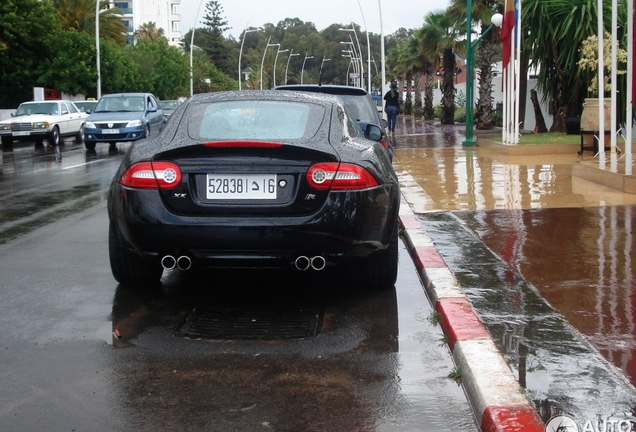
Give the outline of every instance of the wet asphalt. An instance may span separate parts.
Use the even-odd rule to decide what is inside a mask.
[[[378,292],[352,288],[328,270],[310,275],[243,271],[166,273],[158,290],[119,286],[111,276],[108,262],[106,190],[127,146],[98,146],[97,152],[88,152],[71,141],[58,148],[23,145],[2,152],[0,212],[0,383],[0,431],[152,431],[163,430],[214,431],[367,431],[478,430],[461,386],[447,377],[454,367],[441,330],[429,320],[432,311],[415,268],[404,246],[400,245],[400,268],[396,287]],[[258,324],[272,317],[299,316],[300,327],[314,333],[300,338],[262,338]],[[235,316],[233,332],[226,331],[224,339],[192,334],[190,325],[195,316]]]
[[[354,291],[327,273],[308,280],[273,273],[167,274],[160,291],[134,290],[117,285],[110,274],[106,242],[105,191],[126,146],[110,150],[107,145],[90,154],[71,142],[60,148],[23,146],[2,154],[0,214],[0,348],[2,352],[0,430],[183,430],[321,430],[478,430],[462,390],[447,377],[453,365],[440,330],[429,322],[431,308],[406,250],[401,245],[399,278],[394,290],[375,292]],[[633,241],[635,198],[572,176],[572,164],[593,155],[504,157],[480,148],[462,148],[462,126],[444,127],[400,117],[394,143],[396,172],[415,183],[403,189],[414,197],[412,208],[463,289],[543,420],[561,412],[581,419],[633,413],[636,406],[636,333]],[[318,315],[316,336],[298,340],[212,340],[184,335],[180,330],[199,310],[251,314],[306,310]]]

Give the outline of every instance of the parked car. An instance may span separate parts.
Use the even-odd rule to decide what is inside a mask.
[[[397,223],[400,200],[399,183],[386,152],[379,142],[381,131],[377,125],[368,125],[365,135],[342,100],[330,95],[274,91],[236,91],[194,95],[185,101],[158,137],[138,142],[129,148],[110,186],[108,197],[110,263],[114,279],[123,284],[137,285],[158,283],[165,269],[180,269],[226,267],[276,267],[298,272],[315,272],[328,268],[368,287],[393,286],[397,273],[398,241]]]
[[[76,101],[74,102],[77,107],[83,112],[86,112],[90,114],[90,113],[94,108],[98,101],[94,100],[86,100],[84,101]]]
[[[3,147],[10,147],[14,141],[33,141],[41,145],[46,138],[50,145],[56,146],[60,144],[63,137],[75,137],[76,141],[82,142],[84,138],[84,125],[88,115],[80,111],[70,100],[48,100],[46,101],[35,101],[22,103],[15,112],[11,114],[12,118],[0,122],[0,136]]]
[[[144,138],[155,136],[161,131],[165,122],[163,111],[159,105],[155,96],[149,93],[121,93],[119,94],[111,94],[102,96],[87,119],[85,133],[85,147],[89,150],[93,150],[98,142],[103,142],[114,145],[118,142],[134,141]]]
[[[178,108],[181,103],[181,101],[177,100],[161,100],[160,99],[159,104],[163,111],[165,119],[167,120],[170,115]]]
[[[378,112],[375,101],[372,98],[364,89],[358,87],[334,85],[291,84],[291,85],[276,86],[275,90],[287,90],[311,92],[323,93],[335,95],[343,99],[344,101],[355,116],[363,131],[365,131],[368,124],[373,124],[379,126],[383,135],[381,141],[382,145],[388,150],[391,158],[393,153],[392,145],[386,137],[386,129],[387,125],[386,120],[381,118],[381,113]]]

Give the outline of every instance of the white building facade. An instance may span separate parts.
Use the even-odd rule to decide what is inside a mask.
[[[123,20],[128,33],[127,42],[132,45],[134,38],[134,32],[143,24],[150,22],[154,22],[157,29],[162,28],[165,36],[171,44],[180,44],[182,35],[179,29],[180,21],[181,17],[177,10],[181,0],[113,0],[110,4],[114,7],[121,9],[123,13]]]

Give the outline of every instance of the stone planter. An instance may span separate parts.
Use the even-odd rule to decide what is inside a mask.
[[[583,109],[580,120],[580,130],[583,132],[595,132],[599,131],[599,98],[586,98],[583,105]],[[608,98],[604,98],[604,119],[605,143],[609,142],[611,134],[611,100]],[[586,147],[591,147],[595,145],[595,139],[593,135],[589,134],[584,134],[583,137]]]

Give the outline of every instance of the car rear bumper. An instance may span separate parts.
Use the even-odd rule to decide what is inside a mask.
[[[259,267],[289,266],[299,257],[323,256],[329,263],[338,263],[364,257],[386,249],[395,233],[399,202],[399,189],[379,188],[373,191],[332,193],[321,209],[309,215],[276,217],[266,216],[223,216],[203,217],[176,215],[166,211],[157,191],[132,191],[115,184],[111,187],[109,201],[109,215],[119,237],[120,244],[139,255],[159,260],[166,256],[188,256],[200,266]],[[349,207],[357,210],[347,211],[344,203],[352,204],[352,194],[367,204]]]

